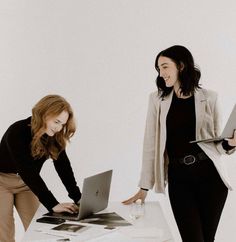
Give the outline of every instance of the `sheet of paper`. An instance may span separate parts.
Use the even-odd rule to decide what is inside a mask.
[[[47,229],[49,230],[43,229],[40,231],[39,232],[49,235],[54,236],[63,236],[63,238],[57,238],[57,240],[54,238],[53,242],[54,241],[61,241],[58,239],[62,239],[64,238],[71,239],[68,241],[78,242],[82,242],[89,241],[94,238],[100,237],[101,236],[112,232],[111,230],[102,228],[101,227],[87,226],[83,226],[85,227],[81,229],[76,232],[67,231],[61,230]]]
[[[118,227],[131,226],[132,224],[127,221],[122,217],[116,213],[115,212],[111,212],[109,213],[100,213],[94,214],[88,217],[87,218],[80,221],[81,223],[92,224],[107,226],[112,227]]]
[[[164,233],[163,234],[163,230],[155,227],[140,228],[134,227],[133,226],[131,227],[122,228],[120,231],[126,235],[127,235],[133,238],[162,238]]]
[[[103,236],[90,240],[88,241],[91,242],[122,242],[120,241],[125,242],[136,242],[136,240],[129,237],[123,234],[118,231],[113,231],[115,232],[112,232]]]
[[[66,239],[39,239],[35,240],[23,241],[26,242],[68,242],[72,241],[68,238],[64,238]]]

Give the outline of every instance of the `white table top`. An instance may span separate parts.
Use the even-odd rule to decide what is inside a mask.
[[[86,224],[78,222],[73,221],[67,221],[67,223],[78,224],[86,226],[87,231],[83,232],[75,233],[70,232],[70,233],[59,231],[52,230],[50,229],[59,225],[40,223],[36,222],[36,219],[42,216],[42,215],[48,211],[42,206],[40,206],[23,238],[22,242],[30,242],[28,241],[36,242],[71,241],[75,241],[80,242],[84,241],[99,242],[127,242],[174,242],[172,235],[166,221],[159,202],[155,201],[156,202],[145,202],[145,212],[143,216],[133,221],[130,217],[130,206],[126,206],[119,202],[110,202],[108,208],[101,212],[115,212],[134,225],[129,226],[121,227],[111,230],[104,229],[104,226],[100,225],[96,225]],[[66,241],[65,238],[71,239]],[[90,236],[88,240],[88,235]]]

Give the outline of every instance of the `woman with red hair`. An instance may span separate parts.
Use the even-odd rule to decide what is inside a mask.
[[[13,208],[15,207],[19,215],[26,230],[29,225],[32,218],[38,207],[40,201],[49,211],[74,213],[78,211],[77,203],[81,197],[81,193],[79,187],[77,186],[71,166],[65,150],[67,143],[76,131],[73,112],[69,103],[62,97],[58,95],[49,95],[42,98],[32,109],[32,116],[14,123],[9,127],[3,136],[0,145],[0,226],[0,242],[14,242],[14,227]],[[59,203],[52,193],[48,189],[40,174],[40,170],[47,159],[52,159],[56,170],[60,178],[68,192],[68,196],[73,200],[73,203]]]

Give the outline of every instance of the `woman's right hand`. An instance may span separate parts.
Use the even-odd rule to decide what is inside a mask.
[[[141,200],[143,204],[147,195],[148,191],[147,191],[140,189],[135,195],[128,199],[124,201],[121,202],[125,205],[128,205],[133,203],[137,201],[138,199],[142,199]]]
[[[76,204],[72,203],[60,203],[58,204],[52,208],[53,212],[57,212],[58,213],[63,212],[67,212],[72,214],[77,213],[78,213],[79,209],[79,208]]]

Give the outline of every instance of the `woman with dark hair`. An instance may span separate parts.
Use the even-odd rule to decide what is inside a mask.
[[[161,193],[165,193],[165,187],[168,182],[168,191],[172,209],[181,237],[184,242],[213,242],[220,218],[228,193],[228,189],[231,189],[223,163],[220,158],[222,154],[230,154],[235,151],[236,143],[236,131],[231,139],[216,142],[204,143],[189,143],[193,140],[219,136],[219,114],[217,100],[217,94],[212,91],[204,89],[199,86],[200,70],[195,67],[192,55],[188,49],[182,46],[176,45],[162,51],[157,55],[155,65],[158,75],[156,82],[158,90],[150,95],[143,149],[143,158],[141,176],[139,184],[140,189],[134,196],[122,203],[126,204],[130,204],[140,199],[144,202],[148,190],[154,187],[156,192]]]
[[[66,212],[73,213],[78,212],[78,208],[75,204],[81,199],[81,193],[79,187],[77,186],[71,166],[65,150],[67,143],[75,132],[74,116],[70,104],[62,97],[58,95],[48,95],[43,98],[36,104],[32,110],[32,117],[22,120],[16,122],[9,127],[3,136],[0,145],[0,242],[14,242],[14,227],[13,208],[15,207],[19,215],[26,230],[31,220],[39,205],[39,200],[49,211],[60,212]],[[47,187],[39,173],[45,161],[50,158],[52,159],[56,170],[60,178],[67,190],[69,196],[75,203],[59,203]]]

